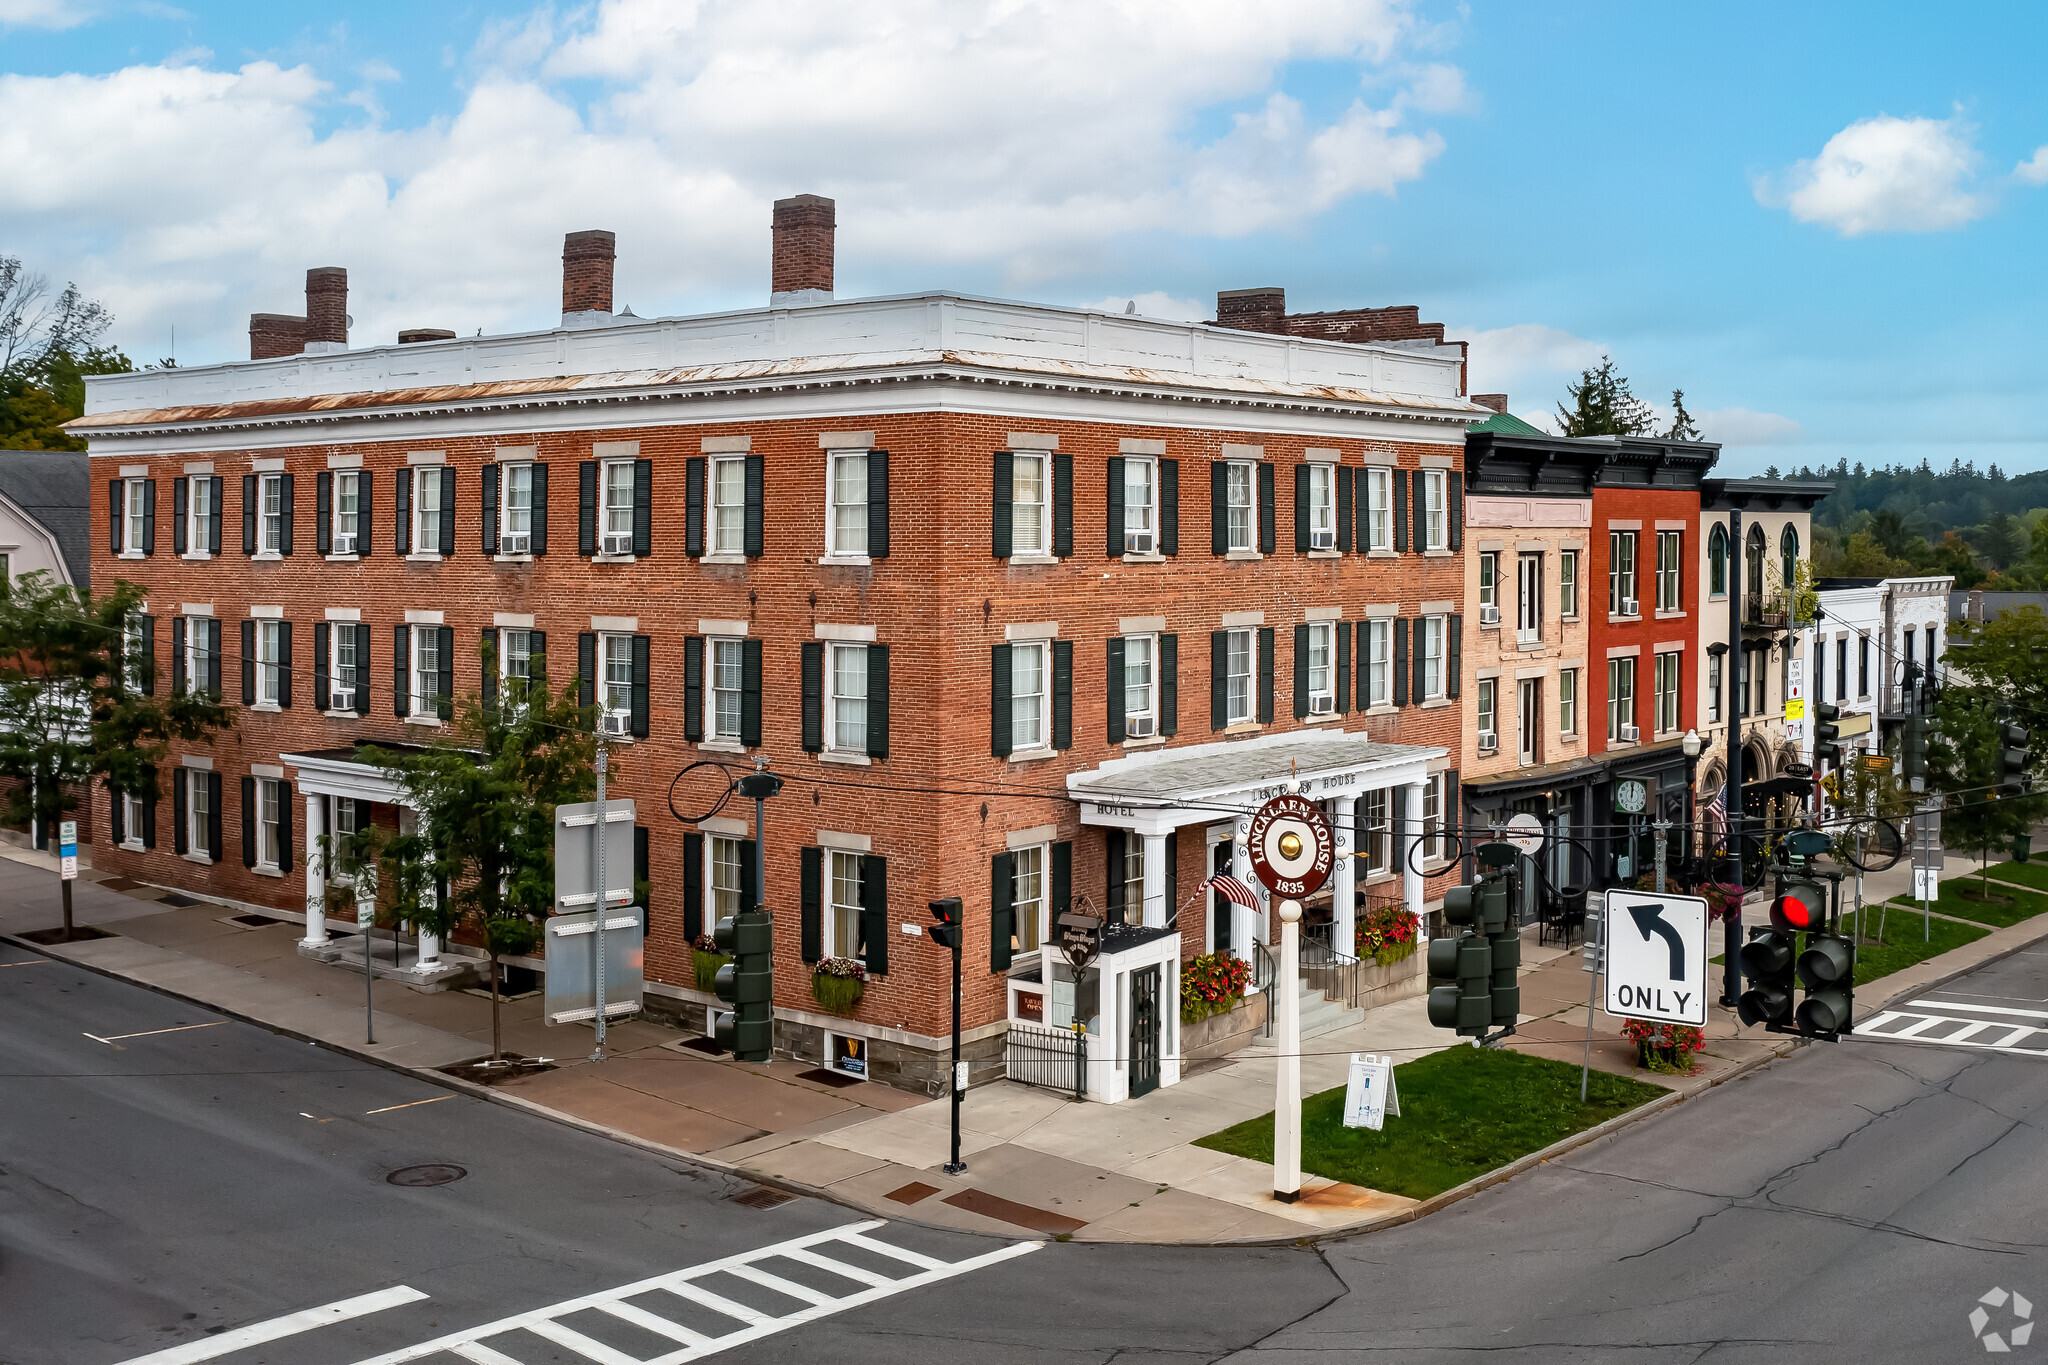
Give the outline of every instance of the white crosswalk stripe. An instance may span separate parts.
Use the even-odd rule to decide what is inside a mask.
[[[886,1224],[875,1220],[846,1225],[522,1313],[361,1361],[356,1365],[395,1365],[447,1355],[479,1365],[520,1365],[513,1356],[486,1343],[504,1336],[509,1350],[520,1332],[545,1340],[591,1365],[681,1365],[837,1313],[1036,1251],[1040,1242],[1019,1242],[959,1262],[948,1262],[892,1245],[867,1234]],[[648,1359],[631,1355],[564,1324],[561,1319],[592,1309],[678,1344],[678,1349]],[[668,1295],[731,1320],[734,1329],[715,1335],[625,1300],[652,1294]],[[806,1306],[796,1311],[777,1314],[736,1301],[697,1282],[722,1272]],[[864,1288],[842,1296],[763,1269],[759,1263],[778,1259],[810,1267]],[[842,1258],[854,1248],[906,1268],[899,1279]]]
[[[2048,1058],[2048,1015],[2041,1015],[2042,1025],[2021,1023],[2012,1018],[1981,1018],[1975,1014],[2034,1015],[2038,1012],[1936,1001],[1911,1001],[1857,1023],[1852,1036],[1860,1040],[1891,1041],[2006,1052]]]

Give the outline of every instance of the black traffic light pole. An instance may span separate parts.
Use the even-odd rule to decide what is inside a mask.
[[[950,1159],[941,1169],[950,1176],[962,1173],[967,1169],[961,1158],[961,1105],[965,1087],[961,1059],[961,1011],[963,946],[962,903],[959,897],[949,897],[929,902],[929,908],[936,922],[928,931],[933,940],[950,949],[952,958],[952,1013],[951,1072],[948,1079],[951,1093],[951,1134]]]
[[[720,968],[714,980],[714,993],[734,1009],[710,1029],[714,1040],[743,1062],[771,1063],[773,1046],[772,982],[773,978],[772,917],[765,908],[765,800],[780,793],[784,779],[765,771],[765,762],[757,762],[757,770],[733,783],[735,793],[756,803],[752,903],[740,905],[738,914],[718,921],[712,936],[720,949],[731,954],[733,960]]]
[[[1731,508],[1728,577],[1729,624],[1727,667],[1725,673],[1728,729],[1727,738],[1728,760],[1724,821],[1724,843],[1733,862],[1736,883],[1746,885],[1740,836],[1742,820],[1742,767],[1739,716],[1746,699],[1746,679],[1738,661],[1742,640],[1742,567],[1746,559],[1742,540],[1741,511]],[[1741,993],[1739,959],[1742,942],[1742,899],[1738,899],[1724,922],[1724,977],[1721,1005],[1734,1007]]]

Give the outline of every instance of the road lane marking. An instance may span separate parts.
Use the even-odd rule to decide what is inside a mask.
[[[556,1344],[576,1361],[607,1365],[681,1365],[835,1314],[1036,1251],[1043,1243],[1025,1240],[958,1262],[946,1262],[899,1248],[864,1235],[886,1224],[874,1219],[812,1234],[521,1313],[357,1362],[361,1365],[399,1365],[447,1353],[479,1365],[518,1365],[513,1356],[484,1343],[490,1339],[520,1332]],[[562,1324],[561,1320],[594,1308],[681,1343],[679,1349],[641,1362]],[[720,1273],[734,1274],[810,1303],[789,1314],[774,1314],[735,1302],[699,1285],[698,1280]],[[624,1301],[658,1291],[685,1298],[732,1320],[736,1329],[715,1337]],[[808,1252],[802,1262],[823,1268],[854,1283],[883,1281],[841,1297],[801,1286],[757,1268],[755,1263],[788,1256],[793,1251]],[[875,1253],[911,1267],[902,1278],[890,1280],[831,1256],[834,1244]]]
[[[229,1021],[222,1020],[207,1023],[161,1029],[104,1037],[87,1033],[82,1035],[112,1046],[116,1041],[221,1026]]]
[[[1908,1003],[1915,1009],[1959,1009],[1982,1013],[1988,1013],[2036,1018],[2048,1020],[2048,1011],[2024,1009],[1950,1001],[1916,1000]]]
[[[365,1111],[367,1115],[373,1115],[421,1105],[434,1103],[443,1100],[455,1098],[450,1095],[444,1095],[431,1098]]]
[[[126,1361],[121,1365],[191,1365],[321,1327],[429,1298],[427,1294],[407,1286],[397,1286],[250,1325]]]
[[[29,965],[38,965],[47,963],[51,960],[45,959],[29,959],[15,962],[0,963],[0,967],[15,967]]]
[[[1918,1007],[1900,1007],[1886,1010],[1859,1024],[1849,1037],[1878,1041],[1899,1041],[1933,1047],[1950,1046],[2048,1058],[2043,1049],[2018,1046],[2024,1040],[2041,1033],[2048,1033],[2048,1027],[2003,1020],[1985,1020],[1929,1013]],[[1962,1026],[1954,1033],[1938,1038],[1925,1036],[1927,1031],[1944,1024]]]

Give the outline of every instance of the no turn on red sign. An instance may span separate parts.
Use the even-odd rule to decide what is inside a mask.
[[[1704,898],[1612,889],[1606,895],[1603,931],[1606,960],[1606,1011],[1616,1017],[1701,1026],[1706,1023],[1708,905]]]

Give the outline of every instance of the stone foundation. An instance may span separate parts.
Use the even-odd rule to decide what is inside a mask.
[[[1248,996],[1234,1009],[1191,1024],[1183,1023],[1180,1027],[1180,1045],[1183,1062],[1227,1055],[1245,1047],[1262,1035],[1266,1019],[1267,999],[1265,992],[1257,992]]]

